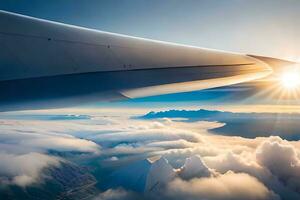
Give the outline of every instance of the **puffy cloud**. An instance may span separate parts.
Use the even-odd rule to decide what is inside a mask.
[[[169,149],[182,149],[192,147],[196,146],[195,145],[195,143],[187,141],[183,139],[179,139],[179,140],[160,141],[148,143],[147,146],[152,147],[161,147]]]
[[[0,153],[0,183],[5,184],[15,184],[23,187],[41,180],[41,172],[45,167],[54,166],[58,166],[60,162],[58,158],[38,153],[31,153],[19,155],[11,154],[6,154]]]
[[[276,198],[272,191],[287,199],[299,199],[300,187],[300,164],[299,157],[300,142],[285,141],[278,137],[263,137],[248,139],[241,137],[225,136],[210,134],[209,129],[224,125],[217,122],[193,122],[173,121],[169,119],[164,119],[151,121],[135,120],[124,118],[116,118],[110,119],[97,116],[87,121],[44,121],[22,120],[0,120],[1,127],[0,136],[0,152],[13,160],[20,160],[19,156],[28,154],[28,161],[32,157],[43,157],[46,164],[29,167],[34,169],[35,173],[28,173],[24,165],[24,174],[17,170],[13,173],[8,170],[0,170],[2,183],[6,178],[6,182],[25,185],[39,180],[38,171],[56,162],[46,162],[46,156],[50,160],[57,158],[44,155],[48,150],[86,152],[98,153],[101,145],[101,154],[97,154],[100,164],[107,164],[104,166],[120,166],[151,156],[159,155],[165,157],[173,167],[180,168],[185,162],[187,157],[199,155],[201,159],[197,167],[193,169],[193,174],[181,177],[186,180],[177,179],[171,182],[168,188],[168,198],[172,198],[205,199],[269,199]],[[119,190],[108,190],[100,195],[98,199],[125,199],[134,193]],[[9,169],[9,164],[5,168],[1,159],[0,168]],[[259,191],[249,193],[249,188]],[[238,188],[240,193],[232,188]],[[207,191],[200,188],[208,188]],[[186,162],[186,167],[190,166]],[[215,190],[220,191],[218,194]]]
[[[94,200],[141,200],[141,197],[137,194],[133,192],[124,190],[125,189],[118,188],[120,189],[109,189],[104,192],[99,194]]]
[[[271,157],[263,147],[268,144],[282,139],[273,137],[263,137],[250,139],[239,137],[213,135],[208,133],[208,129],[221,125],[217,123],[197,122],[190,123],[173,121],[164,119],[158,123],[155,121],[127,121],[126,126],[120,125],[114,127],[107,133],[96,134],[93,138],[97,141],[106,142],[117,145],[108,146],[103,149],[104,155],[116,156],[120,159],[116,162],[122,162],[122,160],[133,154],[138,158],[156,155],[161,155],[168,159],[171,164],[176,167],[181,167],[184,163],[187,157],[195,155],[200,155],[208,170],[215,170],[222,174],[231,171],[248,175],[255,178],[266,187],[285,197],[292,195],[292,199],[298,199],[298,184],[296,179],[292,179],[291,177],[298,172],[298,161],[299,157],[298,152],[299,146],[298,142],[283,141],[278,143],[287,145],[294,150],[283,150],[271,148],[270,152],[274,152],[274,155],[279,154],[287,160],[279,160],[284,166],[289,165],[293,167],[280,167],[281,170],[286,169],[288,176],[283,176],[283,172],[271,168],[272,164],[268,164],[266,159]],[[186,179],[198,176],[193,174]],[[125,157],[120,157],[117,155],[128,155]],[[132,162],[133,157],[128,161]],[[295,178],[300,176],[294,175]]]
[[[271,191],[264,185],[255,178],[243,173],[238,173],[227,172],[226,174],[215,177],[203,178],[196,178],[189,181],[185,181],[180,179],[176,179],[169,184],[167,190],[166,196],[171,199],[181,199],[192,200],[196,199],[215,200],[241,200],[239,199],[248,200],[259,200],[276,199],[280,198]]]
[[[207,167],[206,165],[198,155],[194,155],[194,156],[187,158],[184,165],[178,171],[178,172],[183,179],[189,179],[199,177],[208,177],[214,174],[212,170]]]
[[[102,152],[103,155],[115,155],[132,154],[141,154],[153,152],[158,151],[163,149],[159,147],[149,147],[142,143],[132,143],[128,144],[126,143],[122,143],[117,145],[112,148],[109,148]]]
[[[48,122],[40,121],[40,124],[36,121],[22,120],[17,121],[15,120],[3,120],[0,135],[0,145],[2,145],[1,152],[8,151],[8,152],[12,151],[14,152],[18,150],[28,152],[34,151],[43,152],[47,150],[64,151],[84,152],[89,153],[99,153],[101,147],[94,142],[85,139],[77,138],[67,133],[67,131],[62,128],[59,123],[53,122]],[[14,147],[8,147],[11,146],[15,146],[17,149],[13,150]]]
[[[256,151],[254,149],[253,151],[249,153],[235,154],[231,152],[227,152],[227,153],[212,157],[207,157],[203,159],[205,162],[209,167],[214,169],[221,173],[226,173],[227,171],[242,172],[247,173],[253,176],[258,177],[262,177],[269,176],[271,175],[268,170],[262,167],[255,161],[255,156],[254,158],[252,154]]]
[[[60,151],[74,151],[78,152],[95,153],[99,153],[100,149],[99,145],[91,141],[86,140],[84,139],[80,139],[70,136],[71,137],[57,136],[41,136],[41,137],[33,139],[26,138],[26,140],[21,141],[20,144],[22,145],[39,148],[42,149],[48,149]]]
[[[208,133],[206,130],[219,124],[209,124],[205,122],[188,123],[172,121],[160,121],[163,125],[157,126],[153,126],[153,122],[139,122],[138,126],[134,121],[129,130],[120,128],[122,131],[97,136],[97,139],[107,141],[114,141],[118,144],[103,150],[113,152],[115,156],[124,153],[133,153],[146,156],[153,155],[161,155],[168,159],[171,164],[176,167],[181,167],[184,163],[186,158],[195,155],[200,155],[208,170],[214,170],[222,174],[227,174],[228,171],[233,171],[237,174],[243,174],[240,181],[244,184],[243,177],[246,180],[251,180],[261,186],[261,191],[265,191],[266,196],[262,196],[256,198],[265,199],[277,197],[272,191],[285,198],[292,199],[299,199],[299,171],[299,153],[300,142],[295,142],[285,141],[278,137],[262,137],[250,139],[239,137],[213,135]],[[212,181],[223,176],[219,174],[218,178],[214,177],[210,177]],[[276,160],[282,164],[277,164],[271,160]],[[198,176],[193,174],[186,179]],[[235,198],[233,193],[228,199]],[[256,199],[250,195],[250,199]],[[275,164],[280,167],[274,167]]]
[[[257,178],[269,188],[281,196],[287,199],[300,199],[299,190],[299,157],[296,143],[283,140],[279,137],[269,137],[267,138],[259,139],[260,144],[250,151],[246,150],[238,153],[228,152],[224,154],[220,154],[216,156],[204,158],[205,163],[211,168],[216,169],[218,172],[225,173],[230,170],[239,173],[246,173]]]
[[[296,148],[287,141],[283,140],[279,137],[271,137],[262,143],[258,148],[256,152],[256,158],[258,163],[262,166],[266,168],[282,182],[290,188],[300,193],[300,160]]]
[[[193,132],[188,130],[172,129],[147,129],[143,130],[133,130],[125,131],[114,133],[100,134],[92,138],[95,140],[101,142],[140,142],[149,141],[147,142],[156,141],[161,141],[176,140],[183,139],[187,141],[194,142],[199,142],[199,137]]]
[[[50,121],[44,121],[28,120],[23,118],[19,120],[15,120],[11,119],[7,120],[1,119],[0,122],[1,126],[0,135],[0,185],[12,185],[12,184],[24,187],[41,181],[44,177],[42,172],[45,168],[59,165],[62,159],[49,155],[49,151],[66,152],[92,153],[91,155],[97,155],[100,151],[100,146],[93,142],[85,139],[77,138],[67,133],[71,130],[75,132],[76,123],[78,129],[78,123],[73,122],[62,124],[62,122]],[[71,124],[71,128],[67,127]]]

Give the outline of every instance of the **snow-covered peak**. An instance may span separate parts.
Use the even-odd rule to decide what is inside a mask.
[[[143,192],[145,189],[146,180],[150,170],[152,163],[147,159],[143,160],[137,161],[131,164],[121,168],[111,174],[110,178],[112,181],[109,185],[109,187],[115,188],[120,187],[124,187],[124,188],[140,192]]]
[[[194,155],[186,159],[185,163],[179,171],[180,176],[184,179],[190,179],[196,177],[207,177],[211,175],[211,171],[210,170],[201,159],[201,157],[197,155]]]
[[[147,192],[157,191],[174,178],[176,174],[172,166],[168,162],[167,160],[161,157],[155,157],[147,159],[138,161],[124,167],[112,173],[111,178],[113,181],[110,187],[121,187],[135,191],[149,193]]]
[[[176,176],[175,170],[173,168],[168,162],[165,158],[161,157],[153,162],[151,166],[148,174],[146,183],[145,192],[151,192],[156,191],[158,190],[170,181]]]
[[[164,187],[166,185],[176,177],[177,173],[184,179],[188,179],[196,177],[207,177],[212,175],[211,171],[203,162],[199,156],[193,156],[186,159],[185,164],[177,172],[169,163],[165,158],[161,157],[154,157],[138,161],[124,167],[114,172],[111,176],[111,180],[113,180],[111,187],[123,187],[135,191],[144,192],[148,194],[161,191]]]

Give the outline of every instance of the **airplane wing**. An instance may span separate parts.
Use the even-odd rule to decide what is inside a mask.
[[[86,102],[106,100],[106,101],[140,97],[163,94],[190,91],[225,86],[261,78],[270,74],[272,70],[268,64],[257,57],[246,55],[158,41],[99,31],[35,18],[7,12],[0,10],[0,111],[48,108],[71,106]]]

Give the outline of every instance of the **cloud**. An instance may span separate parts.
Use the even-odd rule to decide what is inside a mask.
[[[109,148],[102,152],[103,155],[127,155],[131,154],[132,155],[137,154],[141,154],[153,152],[162,150],[162,148],[160,147],[148,147],[146,144],[142,143],[132,143],[128,144],[126,143],[122,143],[117,145],[112,148]]]
[[[195,145],[195,143],[187,141],[183,139],[179,139],[179,140],[160,141],[148,143],[147,146],[152,147],[161,147],[169,149],[182,149],[192,147],[196,146]]]
[[[88,153],[100,153],[100,146],[93,142],[85,139],[77,138],[69,134],[68,133],[68,128],[63,128],[60,123],[50,122],[22,120],[14,121],[16,120],[1,120],[2,125],[0,135],[0,145],[2,145],[1,152],[6,151],[17,151],[17,149],[21,149],[29,152],[34,151],[43,152],[48,150],[63,151],[70,151]],[[16,150],[11,149],[8,144],[11,146],[15,146]]]
[[[6,120],[1,118],[0,122],[1,126],[0,135],[0,181],[1,185],[17,185],[23,187],[25,187],[44,180],[43,169],[53,166],[58,166],[64,160],[50,155],[50,151],[61,152],[72,152],[95,155],[99,155],[100,150],[100,146],[94,142],[86,139],[77,138],[69,133],[76,130],[76,123],[79,128],[78,122],[70,122],[70,125],[66,122],[46,121],[40,121],[24,119],[16,120],[10,119]],[[71,158],[75,157],[73,153]]]
[[[99,194],[94,200],[141,200],[142,197],[139,195],[133,192],[125,190],[121,188],[117,189],[109,189],[104,192]]]
[[[37,182],[42,179],[41,172],[45,167],[54,166],[58,166],[60,162],[58,158],[38,153],[31,153],[19,155],[11,154],[6,154],[0,153],[0,184],[15,184],[24,187],[30,184]]]
[[[186,130],[180,130],[176,129],[172,130],[164,129],[147,129],[145,130],[138,130],[132,131],[134,130],[120,132],[116,133],[100,134],[94,137],[93,139],[100,142],[128,142],[159,141],[163,141],[184,139],[184,140],[192,142],[199,142],[199,137],[194,133],[190,131]]]
[[[243,152],[236,153],[228,152],[224,154],[220,154],[216,156],[203,158],[205,162],[209,167],[214,169],[221,173],[225,173],[230,170],[231,170],[237,173],[246,173],[257,178],[267,186],[267,187],[286,199],[300,199],[299,190],[299,175],[300,171],[299,164],[299,155],[297,147],[298,142],[291,142],[284,140],[279,137],[271,137],[266,138],[259,138],[260,143],[256,147],[250,150],[245,149]]]
[[[287,141],[283,140],[279,137],[271,137],[265,141],[257,148],[256,155],[257,162],[262,166],[266,168],[283,183],[295,191],[300,192],[300,161],[298,153],[296,148]]]
[[[112,132],[95,136],[96,140],[116,143],[116,144],[103,149],[103,152],[109,152],[114,156],[127,154],[126,159],[131,154],[142,156],[162,155],[175,167],[181,167],[184,163],[186,158],[195,155],[199,155],[207,167],[207,171],[216,171],[220,177],[232,170],[236,174],[241,174],[241,180],[252,180],[252,183],[256,182],[260,187],[266,196],[259,196],[258,199],[278,197],[275,193],[285,198],[294,199],[299,199],[299,171],[299,142],[292,142],[283,140],[279,137],[259,137],[255,139],[238,137],[213,135],[206,131],[212,127],[221,126],[217,123],[197,122],[190,123],[171,121],[173,120],[162,120],[160,126],[154,125],[153,121],[139,122],[135,121],[130,123],[130,129],[119,128],[120,132]],[[275,159],[278,154],[282,155],[277,160],[281,163],[280,170],[276,168],[271,167],[275,165],[270,162]],[[186,177],[182,176],[185,179],[190,179],[198,176],[194,175]],[[116,161],[122,163],[123,157]],[[227,199],[235,198],[234,194]],[[217,177],[210,177],[213,181]],[[275,148],[277,144],[281,148]],[[255,198],[250,195],[250,199]],[[229,177],[234,175],[225,175]]]
[[[49,149],[59,151],[74,151],[78,152],[95,153],[99,153],[100,147],[95,143],[94,142],[83,139],[79,139],[71,136],[70,137],[58,136],[43,136],[39,138],[31,139],[27,138],[21,142],[19,143],[22,145],[34,147],[42,149]]]
[[[203,188],[213,183],[219,187],[225,199],[244,197],[248,195],[249,199],[254,198],[253,194],[248,194],[247,186],[255,185],[259,192],[257,198],[271,198],[276,197],[275,193],[286,199],[300,199],[300,193],[300,163],[300,142],[283,140],[279,137],[268,137],[246,138],[235,136],[224,136],[211,134],[208,130],[225,125],[217,122],[207,122],[203,121],[193,122],[186,122],[167,119],[162,119],[151,121],[136,120],[125,118],[92,116],[92,120],[78,121],[67,120],[63,122],[59,121],[11,120],[0,120],[1,127],[0,138],[0,153],[8,156],[13,160],[21,155],[26,155],[36,151],[36,156],[45,155],[50,150],[66,152],[94,153],[100,163],[98,167],[105,166],[108,171],[116,168],[121,167],[136,160],[158,155],[167,159],[171,165],[179,171],[188,157],[195,156],[202,159],[197,168],[193,168],[195,173],[180,176],[185,180],[175,179],[166,191],[172,191],[176,185],[182,185],[185,190],[180,192],[191,199],[194,195],[205,198],[217,199],[221,197],[214,193],[212,189],[198,194],[188,190],[191,188],[197,188],[198,183]],[[1,175],[1,180],[20,185],[27,185],[41,179],[34,173],[9,173],[9,170],[2,170]],[[109,190],[101,194],[98,198],[116,198],[115,193],[126,199],[125,190]],[[241,187],[243,193],[237,194],[232,191],[233,187]],[[228,180],[236,180],[240,179],[242,184],[236,186]],[[175,199],[181,195],[173,196],[168,192],[168,198],[174,197]],[[43,167],[31,167],[35,169],[43,169]],[[205,171],[197,170],[199,167]],[[98,154],[101,149],[101,154]]]
[[[240,173],[227,172],[226,174],[215,177],[203,178],[196,178],[189,181],[185,181],[180,179],[176,179],[169,184],[167,190],[167,197],[174,200],[178,199],[195,200],[193,199],[218,200],[241,200],[239,199],[248,200],[257,200],[278,199],[280,198],[276,195],[260,182],[256,178],[252,177],[248,174]]]
[[[200,156],[196,155],[193,156],[188,158],[187,158],[184,165],[178,170],[178,172],[181,178],[186,179],[190,179],[198,177],[209,177],[213,175],[214,174],[213,170],[209,169],[206,165],[202,160]]]

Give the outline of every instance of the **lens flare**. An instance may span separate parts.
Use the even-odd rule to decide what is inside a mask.
[[[295,89],[299,87],[300,87],[300,77],[299,73],[295,71],[295,73],[293,70],[292,72],[288,72],[284,73],[281,77],[281,83],[283,87],[289,90]]]

